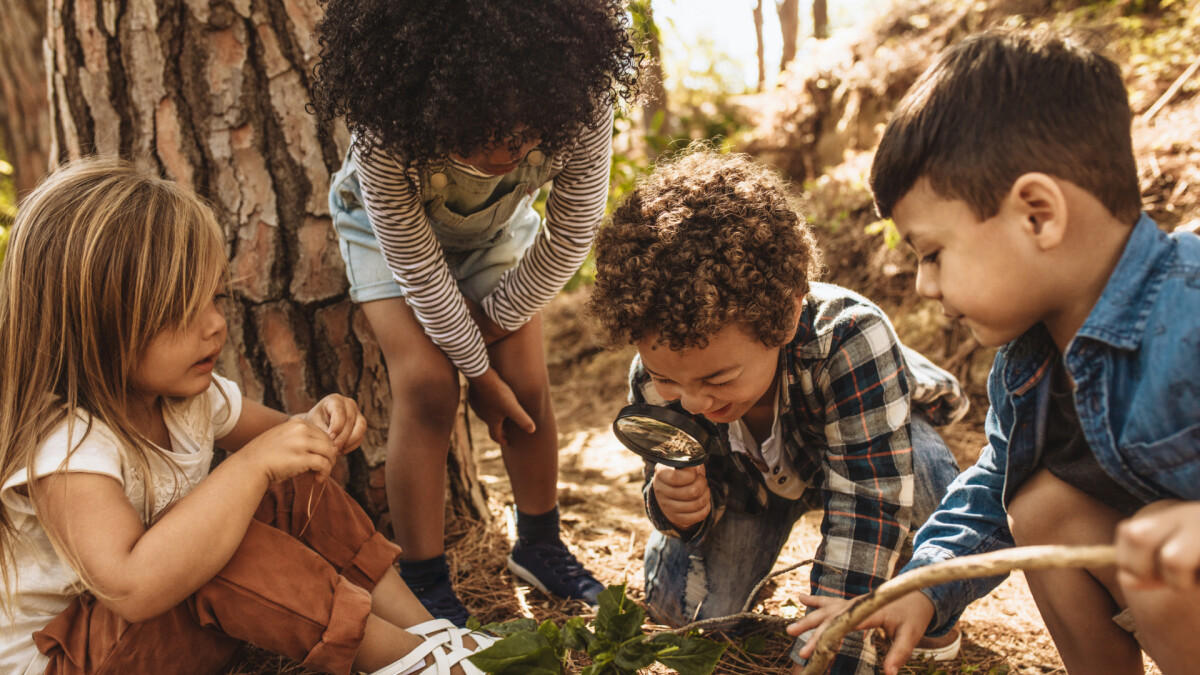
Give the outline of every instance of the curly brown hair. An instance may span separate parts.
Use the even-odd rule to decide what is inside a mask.
[[[798,196],[778,174],[743,154],[719,154],[706,146],[694,146],[644,177],[614,212],[611,223],[601,228],[596,241],[596,283],[587,307],[611,346],[636,342],[649,337],[673,350],[707,346],[709,337],[733,322],[743,324],[767,346],[780,346],[790,339],[795,328],[794,297],[807,291],[821,271],[821,256],[812,232],[798,210]]]

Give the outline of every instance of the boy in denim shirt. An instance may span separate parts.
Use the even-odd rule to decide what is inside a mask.
[[[1142,673],[1141,645],[1166,673],[1195,673],[1200,659],[1200,503],[1200,239],[1191,234],[1166,235],[1140,210],[1140,196],[1130,134],[1131,112],[1118,66],[1085,46],[1049,34],[992,32],[966,39],[943,54],[904,97],[883,134],[870,178],[880,213],[891,218],[920,259],[916,290],[941,302],[947,316],[968,325],[982,344],[1000,346],[989,380],[988,444],[977,463],[957,478],[940,507],[918,533],[911,569],[955,557],[1022,544],[1118,544],[1118,568],[1027,572],[1031,592],[1070,673]],[[970,602],[987,594],[1003,577],[944,584],[906,596],[859,626],[882,626],[894,640],[884,670],[896,674],[917,639],[945,631]],[[843,603],[808,597],[812,611],[788,630],[797,634],[829,619]]]
[[[639,352],[631,371],[631,400],[670,406],[715,430],[720,446],[702,466],[678,469],[648,464],[644,491],[647,513],[657,530],[646,547],[646,604],[655,619],[675,625],[739,612],[752,588],[770,571],[795,522],[808,510],[822,513],[821,537],[810,579],[815,593],[844,598],[871,590],[891,576],[910,531],[934,510],[959,468],[932,425],[956,420],[967,410],[957,380],[899,342],[886,315],[870,301],[844,288],[813,282],[821,264],[812,233],[796,211],[791,192],[777,175],[743,156],[694,149],[672,162],[661,164],[623,202],[596,240],[597,279],[589,307],[612,343],[633,343]],[[853,634],[834,662],[835,673],[874,673],[877,656],[871,643]],[[939,644],[934,640],[924,647],[957,649],[956,634]]]

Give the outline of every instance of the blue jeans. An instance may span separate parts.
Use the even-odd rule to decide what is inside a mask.
[[[767,511],[756,515],[749,515],[730,509],[707,535],[698,550],[689,549],[680,539],[653,532],[647,546],[644,569],[647,606],[653,618],[669,625],[680,626],[697,620],[734,614],[741,610],[754,586],[771,571],[796,522],[807,511],[821,508],[817,490],[810,490],[801,500],[790,501],[770,493]],[[913,531],[937,508],[949,484],[959,473],[958,466],[942,438],[924,418],[914,415],[910,424],[913,444],[914,483]]]

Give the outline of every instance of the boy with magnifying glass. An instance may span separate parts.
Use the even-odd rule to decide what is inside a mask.
[[[704,427],[713,439],[703,465],[684,467],[647,463],[646,510],[657,530],[645,550],[646,600],[652,617],[672,625],[737,613],[754,586],[770,571],[795,522],[808,510],[822,511],[821,538],[811,576],[812,594],[846,598],[868,592],[892,576],[908,536],[936,507],[959,468],[933,426],[958,420],[968,407],[957,380],[899,342],[883,310],[845,288],[815,282],[822,262],[812,233],[797,211],[793,193],[774,172],[742,155],[724,155],[694,147],[645,178],[622,203],[596,240],[597,278],[589,309],[611,344],[632,343],[639,350],[631,369],[631,402],[667,407]],[[877,659],[874,647],[859,633],[847,637],[833,666],[833,673],[874,673]],[[931,657],[951,658],[957,653],[958,633],[921,645]]]

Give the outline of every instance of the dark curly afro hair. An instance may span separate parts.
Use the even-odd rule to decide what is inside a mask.
[[[742,324],[768,347],[780,346],[790,339],[795,329],[794,297],[805,293],[821,271],[820,253],[812,232],[798,212],[798,198],[779,175],[745,155],[720,155],[704,146],[693,147],[645,177],[614,212],[611,223],[601,228],[596,241],[596,283],[587,308],[612,346],[652,339],[674,351],[707,346],[709,337],[731,323]]]
[[[529,138],[540,137],[540,149],[551,155],[569,146],[584,127],[597,123],[603,109],[618,99],[633,100],[642,55],[635,50],[622,0],[329,0],[315,34],[321,53],[314,75],[312,109],[324,125],[343,115],[362,153],[369,155],[375,146],[420,167],[453,151],[464,154],[506,141],[514,152]]]

